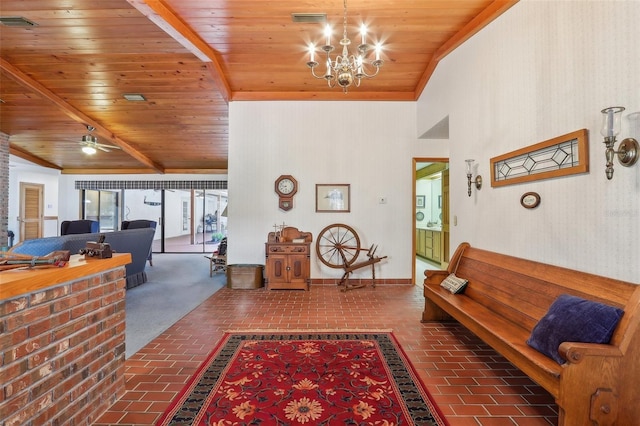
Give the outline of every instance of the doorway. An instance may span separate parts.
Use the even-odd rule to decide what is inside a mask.
[[[20,205],[19,203],[20,214],[19,220],[20,224],[18,241],[40,238],[43,236],[43,219],[44,185],[40,184],[20,182]]]
[[[446,270],[448,266],[450,253],[449,204],[449,167],[448,158],[413,158],[413,213],[414,217],[413,244],[413,282],[420,284],[424,281],[424,269],[435,269]]]

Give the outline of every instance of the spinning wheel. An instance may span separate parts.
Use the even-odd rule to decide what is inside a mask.
[[[326,227],[321,231],[316,242],[316,252],[322,263],[332,268],[342,268],[344,273],[338,285],[344,285],[343,291],[351,289],[364,287],[367,283],[362,281],[353,285],[349,283],[349,277],[355,270],[369,266],[371,267],[372,279],[372,287],[375,287],[375,264],[387,257],[378,257],[374,255],[378,246],[372,245],[368,250],[360,248],[360,240],[356,232],[349,226],[342,224],[334,224]],[[356,262],[360,252],[364,250],[367,251],[367,260]]]
[[[321,262],[327,266],[333,268],[345,268],[355,261],[360,251],[360,240],[356,232],[352,228],[347,225],[341,224],[333,224],[326,227],[320,232],[316,242],[316,252]]]

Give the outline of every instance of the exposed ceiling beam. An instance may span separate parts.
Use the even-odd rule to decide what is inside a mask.
[[[114,144],[122,148],[122,150],[141,163],[153,169],[159,173],[164,173],[163,167],[156,163],[129,144],[114,134],[106,128],[61,98],[41,84],[27,75],[4,59],[0,57],[0,69],[13,79],[20,84],[53,103],[63,112],[72,119],[85,125],[91,125],[100,133],[108,138]]]
[[[205,63],[223,98],[228,103],[231,96],[231,90],[216,55],[215,50],[210,47],[205,41],[177,16],[175,12],[167,6],[165,2],[161,0],[126,0],[135,8],[153,22],[175,40]]]
[[[416,87],[415,94],[415,100],[419,97],[438,64],[442,59],[493,21],[507,10],[519,2],[519,0],[496,0],[487,7],[445,43],[435,52]]]
[[[54,164],[40,158],[30,153],[25,151],[20,148],[9,145],[9,152],[10,154],[28,161],[43,167],[48,168],[59,170],[62,170],[62,168]]]

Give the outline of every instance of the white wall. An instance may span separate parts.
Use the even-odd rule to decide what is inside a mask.
[[[445,115],[450,116],[451,213],[458,216],[458,226],[451,228],[452,247],[465,240],[475,246],[634,282],[640,284],[640,164],[626,169],[616,161],[613,181],[606,180],[604,150],[600,133],[601,109],[616,105],[625,106],[621,136],[640,138],[640,24],[640,1],[557,1],[521,0],[518,4],[443,60],[437,68],[417,104],[419,132],[423,132]],[[586,174],[496,188],[490,186],[490,158],[582,128],[589,130],[590,172]],[[483,189],[466,197],[465,158],[474,158],[484,179]],[[542,204],[532,211],[520,207],[520,196],[529,190],[541,194]]]
[[[285,224],[313,234],[314,240],[325,226],[335,223],[343,223],[354,228],[360,237],[363,247],[378,244],[378,255],[388,255],[387,261],[379,265],[376,277],[411,278],[413,213],[412,206],[413,165],[411,153],[420,151],[415,145],[428,143],[416,139],[415,102],[231,102],[230,107],[229,182],[229,216],[228,227],[230,263],[264,263],[264,244],[274,224]],[[339,183],[351,185],[351,213],[315,213],[315,184]],[[299,190],[294,199],[294,208],[286,213],[278,209],[278,198],[274,190],[274,180],[283,173],[293,175],[298,181]],[[311,278],[326,278],[341,275],[341,270],[321,267],[313,248]],[[387,197],[387,204],[378,204],[379,196]],[[370,270],[360,271],[363,277],[370,277]]]
[[[58,198],[58,181],[60,176],[60,172],[56,170],[44,168],[37,166],[13,156],[10,156],[9,183],[8,229],[15,233],[14,245],[19,242],[19,236],[20,222],[17,220],[20,215],[19,207],[20,193],[20,183],[31,183],[44,185],[44,206],[43,215],[46,217],[54,217],[58,216],[60,202]],[[44,220],[43,237],[54,236],[59,235],[59,224],[63,220]],[[76,193],[76,204],[78,198]]]

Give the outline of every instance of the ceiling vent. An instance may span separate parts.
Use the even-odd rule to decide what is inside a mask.
[[[291,13],[292,21],[298,23],[322,23],[327,21],[327,17],[326,13]]]
[[[13,16],[7,17],[0,17],[0,24],[7,26],[14,27],[33,27],[38,25],[34,22],[29,20],[23,17]]]
[[[136,93],[127,93],[122,96],[128,101],[137,102],[146,101],[146,99],[144,96],[144,95]]]

